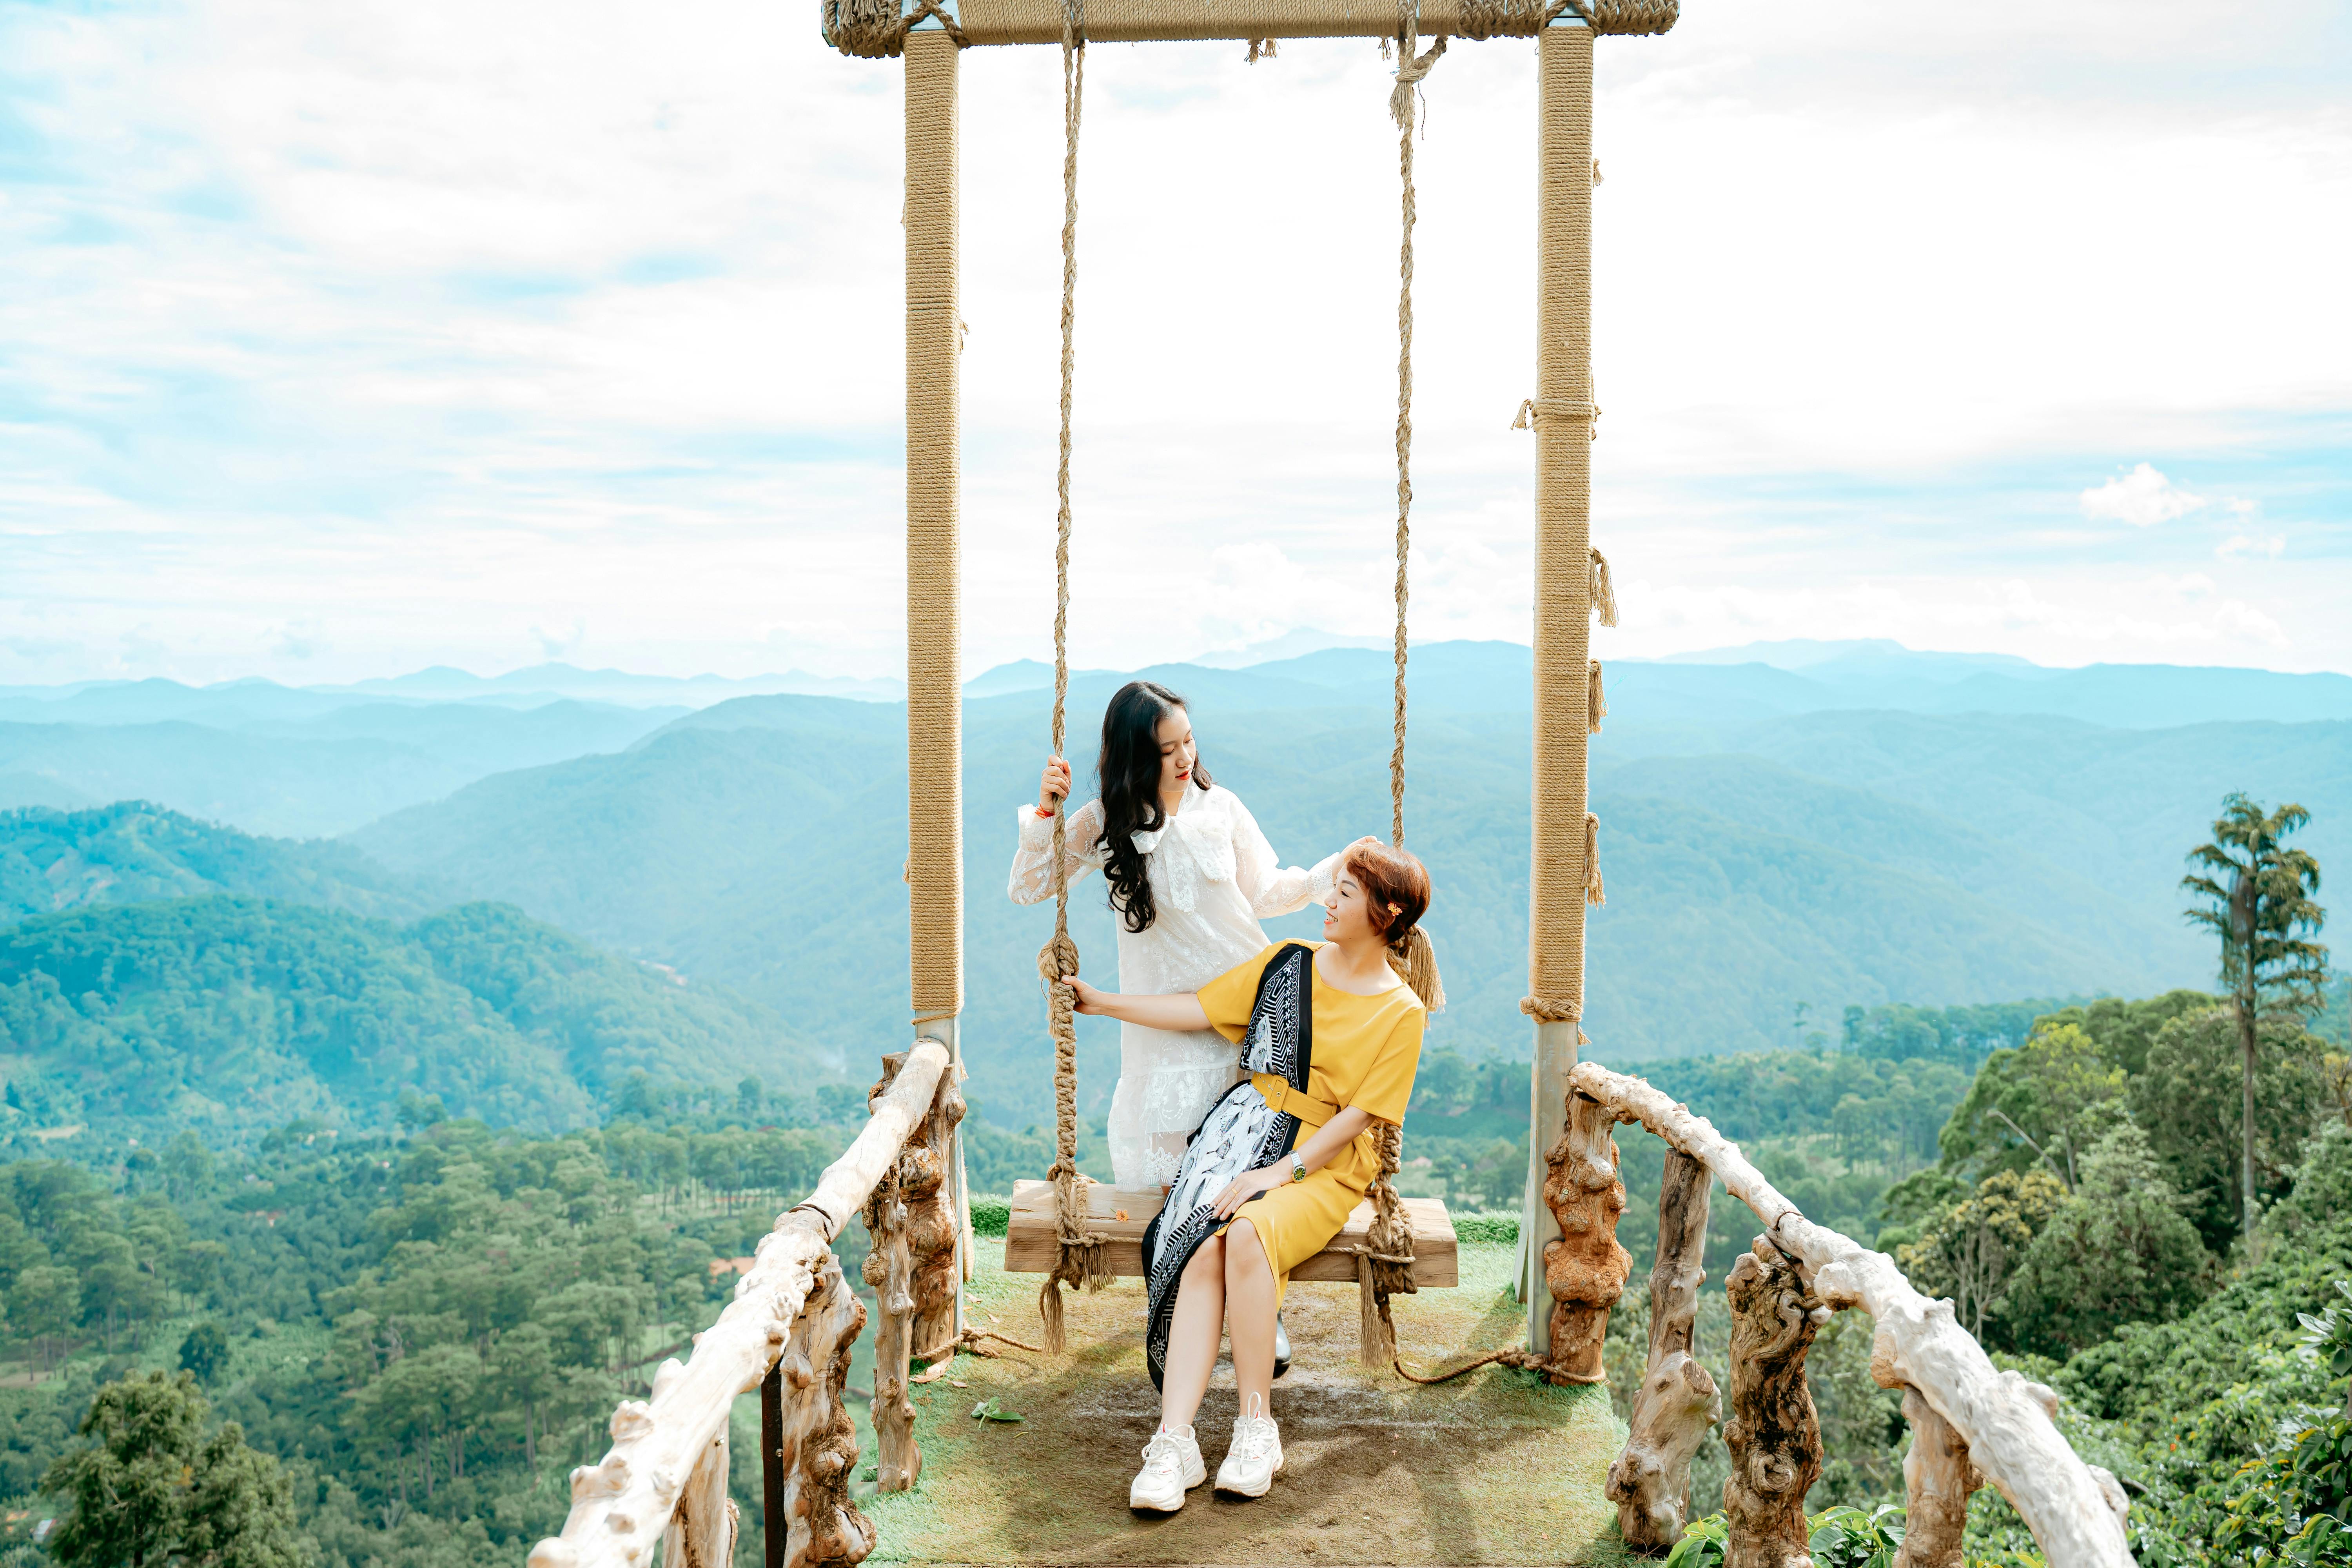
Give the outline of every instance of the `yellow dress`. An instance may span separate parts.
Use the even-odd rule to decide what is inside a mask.
[[[1428,1013],[1410,987],[1402,984],[1373,995],[1360,995],[1333,987],[1316,971],[1312,982],[1312,1028],[1307,1095],[1338,1109],[1361,1109],[1376,1121],[1401,1125],[1410,1099]],[[1379,1172],[1379,1159],[1370,1126],[1303,1182],[1286,1183],[1243,1205],[1234,1218],[1249,1218],[1276,1272],[1278,1301],[1291,1269],[1318,1252],[1339,1233]],[[1282,944],[1275,944],[1202,988],[1197,994],[1213,1027],[1239,1045],[1245,1039],[1262,973]],[[1302,1126],[1297,1142],[1303,1146],[1317,1130]]]

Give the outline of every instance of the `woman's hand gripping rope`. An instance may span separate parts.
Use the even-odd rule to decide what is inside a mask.
[[[1057,756],[1050,759],[1041,775],[1041,787],[1036,809],[1039,816],[1052,816],[1062,800],[1068,798],[1071,786],[1071,769],[1066,760]]]

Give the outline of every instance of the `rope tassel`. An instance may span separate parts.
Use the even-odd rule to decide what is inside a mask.
[[[1585,880],[1585,902],[1591,906],[1605,905],[1605,889],[1598,860],[1598,816],[1588,811],[1585,820],[1584,846]]]
[[[1413,1241],[1411,1223],[1391,1179],[1401,1164],[1402,1129],[1394,1124],[1379,1122],[1375,1124],[1375,1146],[1381,1170],[1369,1194],[1374,1205],[1374,1217],[1367,1237],[1367,1252],[1358,1258],[1360,1310],[1360,1358],[1367,1366],[1381,1367],[1394,1363],[1397,1352],[1389,1300],[1390,1295],[1418,1293],[1412,1269]]]
[[[1396,83],[1389,99],[1391,119],[1401,131],[1410,133],[1413,119],[1412,101],[1414,90],[1445,51],[1447,39],[1443,36],[1426,50],[1418,54],[1414,52],[1415,36],[1409,32],[1401,34]]]
[[[1619,611],[1613,590],[1609,563],[1601,551],[1596,547],[1591,550],[1591,599],[1602,626],[1613,628],[1619,625]]]
[[[1602,733],[1601,721],[1608,711],[1604,697],[1601,661],[1592,658],[1590,665],[1588,704],[1589,733],[1596,735]]]

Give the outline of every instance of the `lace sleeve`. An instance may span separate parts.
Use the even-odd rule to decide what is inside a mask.
[[[1034,904],[1054,897],[1054,881],[1051,862],[1052,818],[1038,816],[1033,805],[1019,806],[1018,842],[1009,880],[1009,897],[1018,904]],[[1064,860],[1067,880],[1074,884],[1102,861],[1099,847],[1103,808],[1098,801],[1090,801],[1068,816],[1066,830]]]
[[[1236,885],[1249,903],[1254,916],[1264,919],[1290,913],[1329,897],[1341,851],[1334,853],[1309,869],[1282,867],[1273,848],[1249,812],[1236,798],[1234,805],[1235,816],[1234,840]]]

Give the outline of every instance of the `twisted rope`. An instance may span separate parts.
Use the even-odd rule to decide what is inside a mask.
[[[1680,0],[1463,0],[1456,28],[1459,37],[1476,41],[1497,37],[1532,37],[1563,16],[1572,15],[1595,35],[1661,34],[1671,29],[1678,19]],[[927,18],[936,18],[961,47],[971,44],[944,0],[916,0],[902,16],[900,0],[824,0],[820,25],[825,40],[845,54],[861,58],[892,58],[901,54],[908,32]],[[1275,38],[1250,38],[1251,60],[1275,56]],[[986,41],[1006,41],[983,22]]]
[[[1573,15],[1595,34],[1629,35],[1663,33],[1672,28],[1679,16],[1679,0],[1463,0],[1457,23],[1459,36],[1475,42],[1496,37],[1529,37],[1567,15]]]
[[[1393,1362],[1394,1370],[1409,1382],[1424,1386],[1442,1384],[1489,1364],[1497,1364],[1515,1369],[1546,1372],[1549,1369],[1542,1358],[1531,1352],[1517,1347],[1508,1347],[1485,1354],[1452,1370],[1432,1376],[1421,1376],[1405,1368],[1399,1358]]]
[[[1055,931],[1038,955],[1038,968],[1047,992],[1049,1026],[1055,1045],[1056,1157],[1047,1174],[1055,1190],[1057,1247],[1055,1264],[1040,1289],[1040,1309],[1048,1349],[1058,1354],[1066,1349],[1062,1293],[1064,1284],[1098,1289],[1110,1279],[1106,1235],[1088,1229],[1087,1180],[1077,1163],[1075,992],[1069,982],[1080,973],[1079,953],[1068,930],[1068,886],[1066,862],[1066,796],[1055,803],[1051,853],[1055,895]],[[1065,0],[1062,53],[1066,130],[1059,449],[1057,470],[1056,593],[1052,755],[1064,755],[1068,675],[1066,643],[1072,515],[1071,499],[1077,169],[1083,89],[1083,0]]]
[[[1391,843],[1401,849],[1404,844],[1405,752],[1408,727],[1407,692],[1412,373],[1412,355],[1416,196],[1413,174],[1414,104],[1417,89],[1447,47],[1442,37],[1425,51],[1417,51],[1417,8],[1412,0],[1400,0],[1396,39],[1398,68],[1388,107],[1400,133],[1401,210],[1398,394],[1395,441],[1397,499],[1392,743],[1391,759]],[[1389,1296],[1414,1292],[1412,1227],[1391,1180],[1401,1164],[1402,1127],[1377,1121],[1373,1128],[1380,1169],[1369,1193],[1375,1211],[1360,1271],[1364,1310],[1359,1353],[1366,1365],[1391,1364],[1397,1359]],[[1391,965],[1412,985],[1427,1008],[1442,1005],[1443,991],[1428,935],[1416,926],[1391,957]]]

